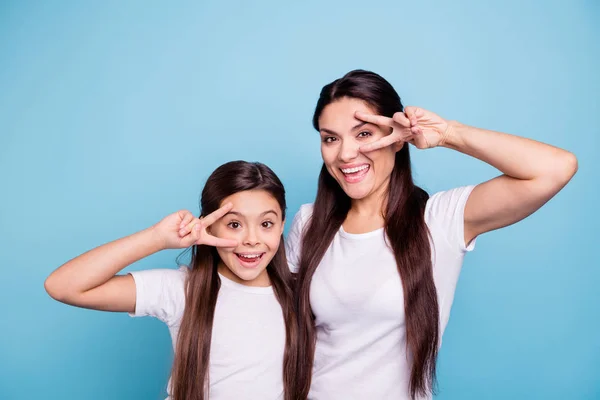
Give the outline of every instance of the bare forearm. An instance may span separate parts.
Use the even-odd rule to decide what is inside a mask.
[[[455,121],[451,121],[447,136],[443,146],[456,150],[479,159],[493,166],[506,175],[516,179],[529,180],[548,177],[560,180],[571,178],[573,169],[577,169],[577,162],[575,157],[572,153],[556,147],[529,139],[503,133],[468,126]]]
[[[577,170],[577,159],[572,153],[556,147],[532,140],[508,134],[468,126],[451,121],[443,145],[479,159],[496,168],[504,174],[479,185],[472,191],[465,208],[465,243],[469,242],[475,237],[483,233],[510,225],[527,217],[537,210],[565,186]]]
[[[46,281],[45,287],[51,295],[61,297],[67,294],[78,293],[83,293],[105,283],[123,269],[137,261],[159,251],[163,248],[152,228],[144,230],[93,249],[67,262],[52,273]]]

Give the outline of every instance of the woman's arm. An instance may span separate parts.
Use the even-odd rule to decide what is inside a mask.
[[[502,175],[477,186],[470,195],[465,208],[465,242],[468,243],[480,234],[512,224],[532,214],[564,187],[577,171],[577,159],[572,153],[540,142],[512,135],[467,126],[454,121],[449,122],[429,111],[415,107],[406,107],[404,112],[397,112],[392,118],[361,113],[357,113],[356,117],[360,120],[392,128],[391,134],[375,142],[360,147],[362,152],[369,152],[400,142],[409,142],[421,150],[440,146],[450,148],[479,159],[498,169]]]
[[[448,126],[442,146],[453,149],[481,160],[498,169],[502,175],[476,186],[466,203],[465,212],[465,242],[467,243],[480,234],[510,225],[523,219],[535,212],[562,189],[577,171],[577,159],[572,153],[540,142],[512,135],[472,127],[451,121]]]

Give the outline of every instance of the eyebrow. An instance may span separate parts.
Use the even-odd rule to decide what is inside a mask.
[[[353,131],[369,123],[367,122],[363,121],[351,128],[351,131]],[[319,130],[322,132],[324,132],[330,134],[339,136],[339,134],[334,131],[324,128],[323,128]]]
[[[241,213],[236,211],[231,210],[233,211],[230,211],[223,216],[224,217],[230,214],[235,215],[239,217],[243,217],[245,216]],[[270,209],[272,210],[268,210],[260,214],[259,217],[262,217],[270,213],[272,213],[276,215],[274,216],[278,216],[278,213],[274,210]]]

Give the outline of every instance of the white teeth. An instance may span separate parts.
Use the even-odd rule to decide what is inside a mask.
[[[245,258],[257,258],[261,256],[261,254],[239,254],[239,256],[241,256]]]
[[[368,165],[362,165],[362,166],[351,168],[341,169],[344,174],[355,173],[359,171],[361,171],[368,168],[370,166]]]

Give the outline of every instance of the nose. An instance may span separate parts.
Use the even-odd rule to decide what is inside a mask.
[[[359,154],[359,145],[356,141],[350,140],[343,140],[341,144],[340,149],[338,155],[339,160],[344,163],[347,163],[357,158]]]
[[[244,245],[248,246],[253,247],[259,244],[260,242],[255,228],[253,227],[249,227],[251,228],[247,229],[246,234],[243,241]]]

